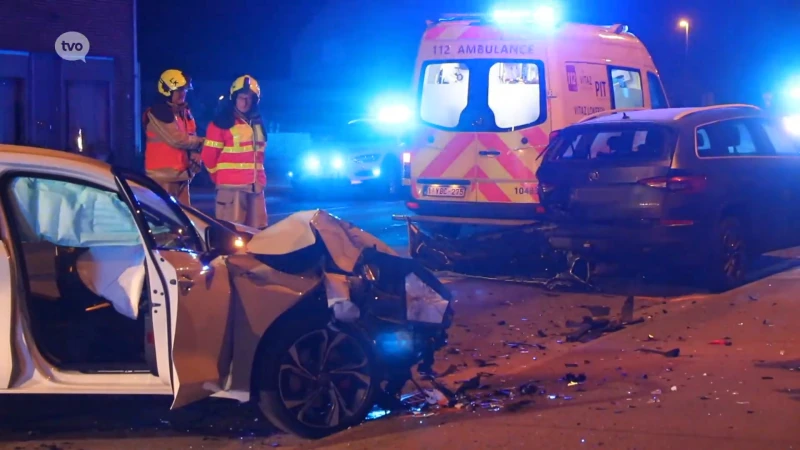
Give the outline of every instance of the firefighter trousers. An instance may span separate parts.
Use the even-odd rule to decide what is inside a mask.
[[[163,177],[159,177],[157,173],[153,173],[148,171],[147,175],[155,181],[181,204],[190,205],[190,189],[189,191],[190,180],[170,180]]]
[[[256,192],[226,188],[217,188],[216,194],[215,215],[217,219],[241,224],[260,229],[265,228],[268,224],[268,218],[266,208],[266,198],[263,190]]]

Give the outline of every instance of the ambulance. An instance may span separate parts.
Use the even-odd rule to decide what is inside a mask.
[[[540,156],[555,132],[589,116],[622,109],[665,108],[669,106],[657,69],[646,47],[625,25],[603,26],[556,22],[552,8],[543,7],[532,11],[500,11],[487,15],[450,15],[429,22],[421,42],[415,69],[417,137],[403,157],[403,183],[411,188],[406,206],[418,215],[503,219],[528,219],[540,212],[535,173],[541,161]]]

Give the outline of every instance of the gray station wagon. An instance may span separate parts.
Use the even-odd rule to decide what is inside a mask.
[[[754,105],[720,105],[711,107],[610,111],[593,116],[560,131],[547,148],[537,176],[540,181],[539,193],[548,220],[557,225],[548,238],[555,249],[572,251],[591,257],[699,268],[690,273],[702,275],[704,284],[716,290],[726,290],[742,283],[749,261],[762,253],[796,245],[800,242],[800,149],[779,123],[768,118]]]

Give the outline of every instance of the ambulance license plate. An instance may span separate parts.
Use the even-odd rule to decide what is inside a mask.
[[[462,186],[448,186],[430,185],[425,187],[424,194],[425,196],[434,197],[464,197],[466,193],[466,187]]]

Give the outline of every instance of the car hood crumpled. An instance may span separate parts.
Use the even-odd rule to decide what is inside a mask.
[[[387,245],[372,235],[347,222],[320,210],[297,212],[278,223],[255,235],[248,244],[247,252],[269,266],[269,257],[298,255],[298,257],[314,258],[316,254],[307,250],[316,247],[324,250],[321,255],[329,261],[323,267],[322,273],[328,304],[337,319],[348,321],[356,320],[366,312],[379,318],[429,324],[442,324],[447,320],[451,295],[445,286],[429,271],[413,260],[399,256]]]

